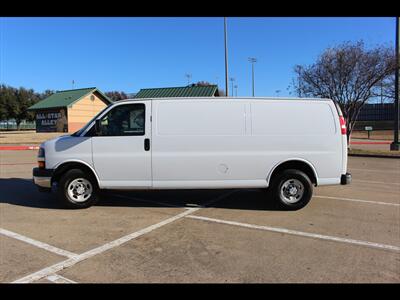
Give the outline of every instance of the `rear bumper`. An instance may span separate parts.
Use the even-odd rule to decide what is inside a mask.
[[[350,184],[352,179],[352,175],[349,173],[345,173],[347,174],[342,174],[341,177],[341,185],[345,185]]]
[[[47,169],[33,168],[33,180],[35,184],[36,185],[40,187],[47,188],[51,188],[51,179],[53,174],[53,170],[51,169]]]

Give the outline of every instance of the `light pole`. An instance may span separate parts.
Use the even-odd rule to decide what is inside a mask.
[[[226,94],[227,98],[229,96],[228,85],[228,69],[227,44],[227,21],[225,16],[224,18],[224,38],[225,56],[225,84]]]
[[[237,91],[238,85],[234,85],[235,91],[235,97],[237,97]]]
[[[235,78],[231,77],[229,79],[231,82],[231,96],[233,97],[234,90],[233,85],[233,84],[235,80]]]
[[[390,146],[390,150],[394,150],[397,151],[400,149],[399,138],[399,113],[400,115],[399,106],[399,66],[400,58],[399,47],[400,49],[399,42],[399,17],[396,17],[396,43],[395,47],[396,51],[395,55],[396,57],[395,81],[395,98],[394,105],[395,103],[394,120],[394,139]]]
[[[186,79],[187,77],[188,83],[187,85],[189,86],[191,78],[192,78],[192,74],[187,74],[189,73],[185,74]]]
[[[254,63],[257,62],[257,59],[252,57],[249,57],[248,60],[252,65],[252,94],[253,98],[255,96],[254,83]]]

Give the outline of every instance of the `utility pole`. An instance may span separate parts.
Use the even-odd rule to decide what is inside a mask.
[[[248,60],[252,65],[252,94],[253,98],[255,96],[254,81],[254,63],[257,62],[257,59],[252,57],[249,57]]]
[[[224,17],[224,36],[225,54],[225,84],[226,94],[227,98],[229,96],[228,85],[228,59],[227,54],[227,26],[226,17]]]
[[[399,138],[399,117],[400,113],[399,108],[399,68],[400,56],[399,49],[400,51],[399,40],[399,17],[396,17],[396,40],[395,38],[396,44],[395,46],[396,52],[395,54],[396,58],[395,83],[395,98],[394,105],[395,109],[394,114],[394,139],[390,146],[390,150],[398,151],[400,149]]]

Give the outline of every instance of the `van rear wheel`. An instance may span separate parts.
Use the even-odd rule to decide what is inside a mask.
[[[297,210],[306,206],[311,199],[313,191],[313,186],[311,181],[307,175],[303,172],[295,169],[289,169],[284,171],[279,174],[272,180],[271,189],[272,195],[277,206],[282,209],[289,210]]]
[[[59,198],[67,207],[72,208],[85,208],[89,207],[93,205],[97,202],[98,198],[98,189],[96,180],[90,175],[79,169],[73,169],[66,172],[61,178],[58,185],[58,194]]]

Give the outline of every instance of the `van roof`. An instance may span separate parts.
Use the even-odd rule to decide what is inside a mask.
[[[169,97],[166,97],[162,98],[140,98],[126,99],[118,101],[114,103],[129,102],[143,101],[160,100],[178,100],[176,101],[183,100],[217,100],[215,101],[222,100],[297,100],[320,101],[331,101],[331,99],[325,98],[309,98],[287,97],[175,97],[177,98]]]

